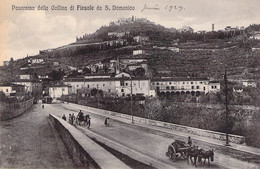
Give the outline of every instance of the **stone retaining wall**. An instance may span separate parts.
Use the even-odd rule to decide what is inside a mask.
[[[79,168],[98,169],[118,168],[130,169],[130,168],[107,151],[77,129],[76,128],[60,118],[55,116],[49,113],[49,117],[51,122],[54,126],[58,132],[70,154],[72,156],[75,163]]]
[[[33,104],[33,98],[23,102],[13,103],[0,102],[0,120],[7,120],[15,117],[20,115],[28,110]]]
[[[177,131],[184,132],[200,136],[207,137],[220,140],[225,141],[226,137],[226,134],[224,133],[207,130],[196,128],[170,123],[153,120],[148,119],[134,116],[134,120],[135,122],[140,123],[147,123],[151,125],[156,126],[162,127],[175,130]],[[87,109],[105,114],[111,115],[113,116],[120,117],[126,119],[131,120],[131,116],[129,115],[124,114],[110,111],[86,106]],[[245,142],[245,138],[242,136],[229,134],[229,141],[233,143],[240,144],[244,143]]]

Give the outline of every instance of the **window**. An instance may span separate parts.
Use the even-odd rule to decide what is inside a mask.
[[[193,84],[193,82],[190,83]]]
[[[6,92],[8,92],[8,89],[6,89]]]
[[[156,90],[160,90],[160,86],[159,88],[157,85]]]
[[[197,86],[197,90],[198,89],[201,87]]]
[[[121,89],[121,92],[124,92],[124,89]]]
[[[211,86],[212,89],[214,89],[214,86]]]
[[[189,84],[189,82],[186,83]]]
[[[171,89],[174,90],[174,86],[171,86]]]
[[[152,85],[155,85],[155,83],[152,83]]]
[[[159,83],[156,84],[159,85]]]
[[[105,84],[102,85],[105,86]]]
[[[203,90],[205,90],[205,87],[203,87]]]
[[[181,86],[182,91],[184,88],[184,86]]]
[[[120,86],[124,86],[124,82],[120,82]]]
[[[173,83],[169,82],[170,85]]]
[[[125,86],[128,86],[128,83],[125,83]]]
[[[91,86],[87,85],[87,89],[88,88]]]
[[[185,84],[185,82],[182,83]]]
[[[79,85],[76,86],[79,87]]]
[[[168,85],[166,88],[168,91],[170,89]]]
[[[194,89],[194,86],[191,86],[192,89]]]

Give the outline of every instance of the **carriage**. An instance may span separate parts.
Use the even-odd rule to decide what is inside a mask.
[[[168,147],[168,151],[166,152],[166,156],[170,158],[173,162],[174,161],[177,159],[186,159],[187,157],[187,152],[191,147],[183,141],[179,140],[175,140],[175,141],[171,143]]]

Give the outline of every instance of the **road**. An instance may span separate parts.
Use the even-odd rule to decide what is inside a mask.
[[[179,139],[177,136],[171,135],[152,130],[127,123],[116,121],[111,120],[112,126],[110,127],[104,127],[104,123],[105,117],[87,112],[82,109],[84,113],[89,113],[91,117],[91,121],[92,125],[90,129],[85,130],[90,130],[111,140],[138,152],[149,157],[157,160],[168,165],[171,165],[178,168],[195,168],[190,164],[189,166],[185,160],[179,160],[175,162],[170,161],[165,155],[166,150],[168,145],[175,139]],[[230,156],[224,153],[217,149],[215,153],[214,161],[210,167],[199,164],[199,168],[228,168],[239,169],[256,168],[260,168],[258,164],[241,160]],[[52,105],[48,105],[49,112],[61,117],[64,113],[68,118],[68,114],[71,113],[77,114],[79,110],[80,106],[73,105],[67,104],[54,104]],[[196,145],[205,149],[212,149],[212,146],[197,141]]]
[[[28,169],[37,168],[76,168],[74,164],[56,130],[52,127],[48,117],[49,113],[46,109],[42,109],[40,104],[33,106],[29,111],[20,116],[10,120],[6,121],[0,122],[0,168],[30,168]]]

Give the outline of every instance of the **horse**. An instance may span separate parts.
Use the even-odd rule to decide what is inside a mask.
[[[214,161],[214,154],[213,149],[211,150],[206,151],[202,149],[201,148],[199,156],[198,161],[202,163],[202,158],[204,158],[204,164],[203,164],[204,166],[207,158],[208,160],[208,166],[210,166],[210,162],[209,158],[212,160],[210,161]]]
[[[192,146],[194,147],[188,148],[186,154],[187,152],[187,163],[189,163],[189,157],[193,165],[195,165],[196,168],[197,166],[196,162],[198,157],[200,153],[200,149],[199,151],[198,147]],[[193,163],[192,157],[194,157],[194,161]]]
[[[80,111],[77,116],[76,120],[76,124],[81,125],[81,122],[84,122],[84,114]]]

